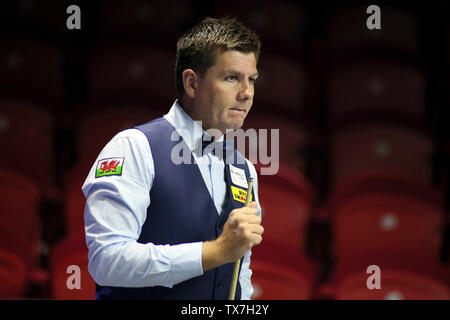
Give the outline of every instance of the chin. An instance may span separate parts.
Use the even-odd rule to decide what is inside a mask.
[[[234,129],[232,130],[240,129],[243,125],[244,121],[242,120],[240,121],[234,121],[230,124],[229,128]]]

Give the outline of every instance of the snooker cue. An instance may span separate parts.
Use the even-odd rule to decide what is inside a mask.
[[[235,294],[237,285],[239,270],[242,257],[235,262],[234,266],[233,273],[229,295],[229,300],[234,300],[235,298]],[[246,201],[244,207],[248,207],[250,205],[252,196],[251,191],[252,193],[253,178],[250,178],[249,180],[247,192]]]

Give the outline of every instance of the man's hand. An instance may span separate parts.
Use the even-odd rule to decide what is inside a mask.
[[[202,258],[203,270],[206,271],[227,263],[236,261],[255,245],[259,245],[262,240],[262,236],[264,229],[261,225],[261,219],[257,214],[257,202],[252,202],[249,207],[245,207],[233,210],[230,214],[228,219],[224,226],[223,232],[216,240],[204,242],[202,250]]]

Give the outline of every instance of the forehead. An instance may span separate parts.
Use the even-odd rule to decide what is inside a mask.
[[[229,50],[225,51],[220,51],[216,53],[216,61],[215,65],[210,68],[217,72],[236,71],[246,74],[253,74],[257,73],[257,64],[255,54],[251,52],[249,53],[244,53],[239,51],[233,50]]]

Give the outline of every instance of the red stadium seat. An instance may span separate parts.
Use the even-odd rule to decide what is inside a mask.
[[[351,197],[367,193],[376,192],[384,192],[387,194],[398,193],[408,195],[412,197],[422,198],[429,203],[433,203],[438,206],[442,206],[443,200],[442,195],[435,191],[430,184],[421,182],[413,175],[396,172],[386,171],[371,171],[363,172],[341,181],[340,183],[335,185],[330,196],[330,200],[329,204],[334,204]]]
[[[252,248],[252,254],[250,267],[252,271],[252,284],[254,288],[252,299],[259,300],[304,300],[312,298],[317,272],[316,267],[303,255],[297,251],[275,244],[264,238],[264,241],[258,246]]]
[[[12,230],[2,224],[0,227],[0,250],[8,251],[13,253],[21,259],[26,265],[28,270],[32,270],[37,268],[39,260],[38,261],[39,248],[37,243],[31,242],[27,235],[23,233],[17,234],[17,230]]]
[[[348,181],[335,189],[330,201],[334,256],[340,264],[352,260],[363,253],[377,253],[381,257],[385,255],[398,255],[407,261],[409,259],[417,259],[418,255],[423,264],[437,261],[442,243],[442,235],[444,214],[442,198],[434,193],[428,185],[419,184],[416,180],[398,176],[393,176],[388,173],[377,173],[379,174],[362,176]]]
[[[33,290],[39,288],[45,290],[48,282],[48,274],[47,270],[43,269],[40,264],[40,249],[39,242],[34,242],[29,239],[29,235],[23,233],[17,234],[17,230],[11,230],[4,226],[0,226],[0,252],[8,252],[14,255],[20,262],[16,269],[17,274],[21,275],[22,263],[27,271],[25,275],[26,279],[24,286],[28,298],[28,294],[33,294]]]
[[[291,58],[279,55],[271,54],[265,54],[263,59],[258,63],[259,76],[255,84],[255,91],[254,106],[260,110],[264,110],[272,113],[275,111],[288,117],[298,117],[301,112],[305,110],[305,97],[308,81],[306,71],[304,65],[296,58]]]
[[[62,62],[62,53],[60,49],[41,41],[33,39],[11,38],[1,39],[3,48],[0,53],[0,81],[2,94],[6,93],[18,96],[25,96],[54,103],[59,106],[62,102],[63,96]]]
[[[89,172],[91,164],[86,163],[85,165],[81,165],[73,169],[65,176],[64,189],[64,211],[66,223],[66,229],[68,234],[77,233],[84,233],[84,210],[86,201],[81,188]]]
[[[425,183],[431,183],[432,166],[431,168],[434,147],[431,137],[424,132],[407,125],[399,123],[366,120],[355,123],[344,125],[335,129],[331,138],[331,165],[333,185],[336,185],[348,178],[368,172],[387,172],[408,174]]]
[[[285,266],[281,266],[276,263],[253,261],[251,267],[253,272],[252,277],[252,283],[254,288],[254,292],[252,296],[252,300],[303,300],[310,299],[312,290],[310,282],[301,272],[295,271],[290,268],[286,268]]]
[[[272,114],[268,115],[257,113],[253,114],[250,112],[244,123],[242,128],[245,132],[250,129],[254,129],[259,141],[256,149],[257,153],[254,160],[249,152],[250,143],[246,141],[245,150],[237,144],[236,146],[240,152],[246,156],[252,163],[260,165],[262,168],[271,164],[265,164],[261,162],[260,150],[262,143],[267,143],[267,155],[272,161],[279,160],[280,163],[283,163],[295,168],[302,172],[306,172],[306,157],[305,152],[308,138],[306,131],[296,122],[281,116],[276,116]],[[272,148],[272,129],[278,129],[278,140],[273,141],[277,143],[278,149]],[[261,129],[266,129],[266,139],[262,134]],[[280,151],[276,159],[275,151]]]
[[[400,64],[396,61],[383,61],[379,59],[361,59],[340,65],[331,70],[327,86],[327,98],[330,121],[335,122],[355,113],[368,112],[387,112],[399,114],[409,118],[422,120],[425,113],[425,99],[426,83],[424,73],[417,68]]]
[[[189,1],[175,0],[155,0],[151,1],[141,0],[134,0],[125,2],[118,0],[103,0],[100,5],[100,35],[102,39],[116,39],[121,38],[147,41],[156,37],[155,41],[173,44],[179,34],[180,29],[190,21],[195,13]]]
[[[44,109],[40,106],[29,102],[11,99],[0,98],[0,148],[4,155],[0,159],[0,165],[4,168],[16,171],[33,179],[37,182],[42,191],[43,197],[48,198],[54,197],[57,193],[55,186],[55,165],[53,143],[53,137],[54,121],[52,116]]]
[[[79,234],[73,234],[65,239],[54,248],[51,255],[51,270],[52,292],[52,298],[60,300],[90,300],[95,299],[95,283],[88,271],[88,251],[85,240],[84,233]],[[75,266],[79,268],[80,282],[80,288],[69,288],[68,283],[73,284],[71,276],[75,277],[77,271],[73,271],[68,267]]]
[[[294,51],[297,53],[302,47],[303,42],[302,39],[306,24],[307,16],[305,10],[295,2],[287,2],[259,1],[257,6],[250,2],[234,0],[233,1],[221,2],[220,1],[215,13],[219,16],[230,16],[235,17],[254,30],[263,39],[263,43],[267,46],[273,45],[271,49],[278,49],[282,48],[286,51]]]
[[[5,2],[2,8],[5,19],[7,16],[7,25],[16,32],[21,31],[35,32],[47,37],[55,39],[56,38],[60,39],[68,36],[66,24],[61,19],[61,13],[65,14],[68,4],[63,2],[44,2],[36,0],[19,0],[17,1]]]
[[[427,261],[425,264],[419,256],[416,260],[409,260],[400,255],[393,255],[387,256],[380,252],[372,255],[364,254],[361,256],[353,256],[354,260],[345,264],[338,264],[335,268],[328,282],[330,292],[335,299],[342,300],[354,299],[369,300],[446,300],[450,299],[450,273],[448,267],[436,262]],[[378,282],[373,280],[377,276],[375,272],[378,272],[378,281],[379,289],[368,289],[368,283],[372,286]],[[379,269],[375,271],[368,266],[377,266]]]
[[[40,194],[37,186],[33,181],[22,176],[11,172],[0,170],[0,218],[0,228],[8,231],[12,236],[21,238],[25,243],[30,243],[32,256],[32,260],[36,261],[39,253],[41,234],[41,227],[39,217],[39,212]],[[8,237],[4,234],[2,238],[6,244]]]
[[[24,261],[23,261],[17,256],[11,252],[0,249],[0,299],[17,299],[24,298],[25,294],[27,280],[26,277],[26,266]]]
[[[450,289],[443,283],[435,280],[423,275],[401,270],[384,270],[382,273],[382,286],[380,290],[373,289],[369,290],[366,285],[368,274],[364,273],[354,275],[342,280],[337,289],[336,295],[336,299],[341,300],[450,300]]]
[[[262,209],[262,224],[264,227],[264,239],[271,242],[290,248],[299,252],[303,252],[307,233],[307,228],[311,213],[311,209],[314,195],[311,186],[304,176],[294,169],[281,164],[279,172],[275,175],[260,175],[258,179],[258,189],[259,198]]]
[[[381,10],[381,20],[382,25],[381,29],[373,30],[366,28],[365,23],[369,16],[366,12],[367,7],[359,6],[351,7],[345,6],[333,12],[328,26],[329,48],[333,54],[346,54],[363,49],[369,49],[373,50],[379,48],[383,50],[394,50],[399,51],[404,54],[417,54],[419,48],[418,43],[419,30],[417,18],[412,14],[405,11],[397,9],[391,6],[383,6]]]
[[[139,103],[144,105],[148,105],[149,101],[153,104],[153,108],[165,108],[168,102],[173,100],[176,95],[174,73],[169,71],[174,70],[175,64],[175,58],[173,52],[158,46],[151,46],[144,44],[106,44],[94,48],[89,67],[90,82],[89,87],[90,99],[107,103]],[[124,113],[129,111],[123,110]]]

